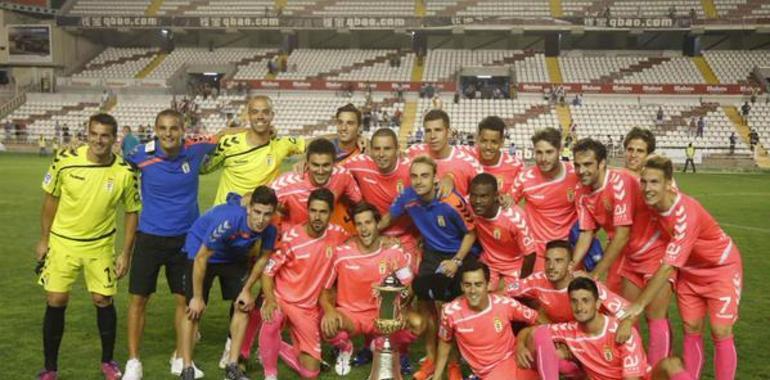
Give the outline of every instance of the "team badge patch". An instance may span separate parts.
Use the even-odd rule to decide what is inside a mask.
[[[183,173],[188,174],[190,171],[190,166],[188,162],[184,162],[181,166]]]
[[[611,362],[613,360],[613,356],[612,351],[610,347],[605,346],[604,349],[604,357],[607,362]]]
[[[502,189],[504,184],[504,180],[502,176],[497,176],[496,179],[497,179],[497,183],[498,189]]]
[[[114,180],[113,178],[109,178],[106,183],[105,188],[107,192],[112,192],[114,188]]]
[[[52,180],[52,176],[50,172],[47,172],[44,178],[43,183],[46,186],[50,184]]]
[[[333,253],[333,248],[331,246],[327,246],[326,248],[326,252],[325,253],[327,258],[331,258]]]
[[[380,275],[385,275],[387,271],[387,263],[384,261],[380,261],[382,262],[379,262],[378,268]]]
[[[573,187],[569,187],[567,190],[567,198],[569,202],[574,202],[575,196],[575,192]]]
[[[403,192],[404,188],[404,186],[403,181],[399,179],[397,182],[397,191],[399,194]]]
[[[443,215],[439,215],[438,217],[437,215],[437,223],[441,228],[446,227],[446,223],[445,219]]]
[[[495,240],[500,240],[501,238],[501,230],[499,228],[495,228],[493,232],[493,237],[494,235]]]
[[[273,163],[273,158],[272,154],[268,154],[266,157],[266,165],[271,166]]]
[[[496,332],[500,333],[503,329],[503,324],[499,317],[495,317],[494,322],[494,327]]]

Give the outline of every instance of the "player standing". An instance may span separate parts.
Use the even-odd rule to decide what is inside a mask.
[[[471,183],[470,202],[475,215],[474,222],[476,226],[477,236],[482,248],[479,260],[488,265],[491,275],[489,282],[491,291],[497,291],[501,285],[505,287],[521,277],[525,277],[532,273],[535,259],[535,248],[526,219],[519,206],[513,205],[509,209],[504,209],[500,206],[498,188],[499,181],[489,173],[483,173],[476,176]]]
[[[329,223],[335,202],[334,195],[329,189],[320,188],[311,192],[307,201],[308,222],[285,228],[279,248],[270,259],[262,277],[262,284],[264,299],[261,311],[263,321],[259,336],[260,356],[266,380],[274,380],[278,378],[277,367],[279,355],[292,368],[304,378],[317,378],[320,369],[321,349],[320,325],[322,312],[319,306],[319,298],[326,280],[331,272],[334,249],[346,240],[348,236],[341,227]],[[281,341],[281,330],[284,323],[290,326],[293,345]]]
[[[346,376],[351,371],[350,360],[354,349],[350,338],[356,335],[378,336],[374,323],[379,314],[379,304],[372,286],[381,284],[384,278],[393,274],[405,285],[410,285],[413,278],[410,255],[402,250],[398,245],[388,246],[383,241],[377,228],[380,217],[378,210],[371,204],[360,202],[351,211],[356,226],[357,236],[335,249],[332,271],[321,295],[320,302],[324,312],[321,322],[321,328],[325,338],[331,342],[339,351],[335,367],[336,374]],[[391,336],[395,345],[399,350],[415,340],[421,324],[419,317],[409,312],[409,324],[416,327],[411,331],[405,330]]]
[[[497,180],[499,193],[505,196],[509,195],[514,182],[524,167],[523,161],[515,155],[503,150],[505,141],[505,132],[506,126],[504,121],[500,118],[496,116],[488,116],[479,123],[476,140],[476,149],[465,147],[470,154],[479,161],[484,172],[493,175]]]
[[[246,131],[221,138],[214,153],[202,169],[202,173],[209,173],[223,168],[215,199],[214,205],[225,203],[227,194],[231,192],[235,192],[242,195],[261,185],[267,185],[278,176],[281,163],[288,156],[305,152],[305,140],[301,138],[289,137],[272,137],[273,130],[272,122],[275,115],[272,100],[266,96],[254,96],[248,100],[247,109],[250,128]]]
[[[96,307],[98,326],[102,349],[101,370],[106,379],[119,379],[122,373],[113,358],[117,320],[113,297],[117,292],[117,280],[124,276],[129,268],[141,202],[136,174],[122,158],[113,154],[112,149],[117,137],[117,122],[111,115],[100,113],[89,118],[87,125],[87,145],[76,149],[62,150],[54,159],[43,181],[42,187],[45,193],[41,216],[41,235],[36,247],[36,259],[44,262],[39,281],[46,291],[47,304],[43,325],[43,343],[46,368],[38,374],[38,379],[48,380],[57,378],[59,347],[64,333],[65,313],[71,288],[81,269],[85,274],[86,286]],[[125,212],[123,245],[119,255],[115,257],[116,212],[119,204],[123,206]]]
[[[435,176],[441,179],[442,185],[442,194],[448,194],[452,191],[444,184],[449,182],[460,195],[467,196],[470,189],[470,182],[476,175],[484,172],[477,159],[472,156],[463,149],[449,145],[450,127],[450,120],[448,115],[445,111],[438,109],[433,109],[424,116],[423,123],[426,144],[417,144],[412,146],[406,151],[408,156],[413,159],[421,155],[427,155],[435,161],[437,168]]]
[[[508,297],[496,294],[489,294],[490,271],[483,263],[475,262],[461,269],[458,275],[461,279],[461,283],[463,295],[443,307],[439,332],[440,339],[434,379],[441,379],[452,347],[452,341],[456,341],[461,353],[476,375],[486,380],[523,379],[538,378],[534,371],[521,371],[518,367],[515,354],[516,340],[510,325],[513,321],[535,324],[537,317],[537,312]]]
[[[215,207],[196,220],[187,236],[184,249],[187,254],[187,272],[184,279],[186,296],[188,300],[187,316],[182,323],[182,354],[184,365],[180,378],[184,380],[192,380],[196,377],[192,361],[195,332],[208,302],[209,292],[215,278],[219,278],[223,299],[233,301],[233,313],[230,324],[230,336],[235,347],[241,347],[248,319],[248,313],[254,306],[254,298],[251,292],[253,286],[258,280],[273,250],[277,234],[277,228],[270,224],[277,204],[277,199],[273,190],[261,185],[252,192],[247,207],[241,206],[241,197],[233,193],[226,204]],[[231,350],[225,368],[225,380],[248,380],[237,365],[239,350]],[[255,264],[250,268],[252,257],[258,257]]]
[[[364,153],[359,145],[359,141],[361,133],[362,117],[362,112],[354,105],[349,103],[337,109],[335,116],[335,121],[337,132],[336,138],[332,140],[336,149],[335,162],[342,164],[348,160]]]
[[[705,319],[708,314],[714,346],[714,358],[715,376],[718,380],[734,379],[737,366],[737,355],[733,333],[733,326],[737,320],[743,281],[743,272],[741,256],[733,241],[721,228],[713,217],[693,198],[673,188],[673,166],[670,160],[664,157],[653,157],[648,159],[642,172],[641,183],[645,202],[659,215],[660,229],[670,237],[663,261],[638,298],[627,310],[630,320],[636,320],[644,310],[665,287],[672,273],[677,274],[675,289],[679,311],[684,325],[683,356],[687,372],[695,378],[699,378],[704,360],[703,340],[702,336],[705,326]]]
[[[638,176],[640,175],[646,158],[655,151],[656,143],[655,137],[651,130],[633,127],[626,135],[623,141],[625,168]]]

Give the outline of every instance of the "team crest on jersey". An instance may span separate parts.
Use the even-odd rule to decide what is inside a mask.
[[[446,227],[446,223],[445,219],[443,215],[438,215],[437,218],[437,224],[441,227],[443,228]]]
[[[611,348],[607,346],[605,346],[604,349],[604,357],[607,362],[611,362],[613,360],[613,356]]]
[[[575,198],[575,192],[573,187],[569,187],[567,190],[567,198],[569,202],[573,202]]]
[[[190,171],[190,167],[189,162],[186,162],[185,160],[181,166],[183,173],[188,174]]]
[[[106,183],[105,188],[107,192],[112,192],[114,188],[114,179],[112,178],[108,178]]]
[[[266,165],[271,166],[273,165],[273,161],[274,161],[272,154],[268,154],[266,157]]]
[[[397,182],[397,190],[399,194],[403,192],[404,188],[404,185],[402,180],[400,178]]]
[[[500,319],[499,317],[495,317],[494,322],[494,327],[496,332],[498,333],[502,332],[503,328],[503,323]]]
[[[495,228],[493,232],[493,237],[494,235],[495,240],[500,240],[501,238],[501,230],[499,228]]]
[[[504,184],[504,180],[502,176],[496,176],[498,189],[502,189]]]
[[[387,271],[387,263],[384,261],[380,261],[382,262],[379,262],[378,268],[380,275],[385,275]]]
[[[52,176],[50,172],[47,172],[44,178],[43,183],[45,186],[49,185],[52,180]]]
[[[331,258],[333,253],[333,248],[331,246],[327,246],[326,248],[326,252],[325,253],[327,258]]]

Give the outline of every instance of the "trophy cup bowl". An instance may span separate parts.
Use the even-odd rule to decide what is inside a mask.
[[[400,310],[401,308],[400,300],[402,291],[406,288],[393,273],[383,279],[382,283],[373,285],[378,294],[379,304],[379,312],[378,316],[375,320],[375,326],[381,335],[382,345],[374,350],[374,358],[369,380],[396,380],[401,379],[397,354],[392,351],[389,335],[403,328],[404,320]]]

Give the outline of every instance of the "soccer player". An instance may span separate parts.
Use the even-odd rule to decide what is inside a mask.
[[[357,335],[379,335],[374,323],[379,314],[378,301],[372,286],[381,284],[386,277],[393,274],[405,285],[410,285],[413,278],[410,255],[402,250],[398,245],[388,246],[381,237],[377,227],[380,217],[379,211],[370,203],[360,202],[351,211],[356,226],[357,236],[335,249],[333,267],[320,298],[320,304],[324,311],[321,323],[321,329],[325,339],[329,340],[339,351],[335,366],[335,372],[342,377],[351,371],[350,360],[354,349],[350,337]],[[419,316],[409,313],[409,320],[413,330],[404,330],[392,335],[395,346],[402,349],[414,340],[422,327]]]
[[[531,139],[533,144],[536,165],[522,171],[514,182],[510,193],[514,203],[519,203],[522,199],[526,200],[524,210],[536,247],[537,257],[534,269],[538,271],[543,270],[546,243],[552,240],[567,239],[570,234],[570,230],[577,220],[577,216],[574,200],[578,181],[571,163],[559,161],[559,154],[561,147],[561,133],[553,128],[546,128],[536,132]]]
[[[188,300],[187,316],[182,323],[182,354],[184,365],[180,378],[184,380],[194,380],[195,374],[192,359],[195,333],[208,303],[210,289],[215,279],[219,279],[224,300],[232,300],[234,305],[230,325],[230,336],[235,347],[240,347],[249,318],[248,314],[254,306],[253,285],[258,281],[273,250],[278,230],[271,223],[278,200],[273,190],[265,186],[259,186],[251,194],[247,208],[241,205],[241,196],[232,193],[226,204],[215,207],[196,220],[187,236],[184,249],[187,254],[187,272],[184,279],[186,296]],[[225,369],[225,380],[248,380],[237,364],[239,350],[231,350]],[[254,257],[258,257],[255,264],[249,270],[250,260]]]
[[[266,96],[255,96],[250,98],[247,104],[247,109],[250,127],[247,131],[227,136],[219,140],[217,147],[209,161],[205,163],[201,171],[205,174],[223,168],[215,199],[214,205],[225,203],[227,194],[231,192],[235,192],[242,195],[261,185],[268,185],[278,176],[281,163],[288,156],[305,152],[305,140],[297,137],[272,137],[273,130],[272,122],[275,115],[272,100]]]
[[[496,291],[502,286],[504,288],[520,277],[527,277],[532,271],[535,258],[535,250],[534,243],[530,235],[529,227],[522,211],[516,204],[505,210],[500,206],[498,188],[499,181],[491,174],[483,173],[476,176],[471,182],[470,201],[475,215],[474,222],[476,226],[477,237],[483,249],[478,259],[489,267],[491,275],[490,282],[490,291]]]
[[[640,175],[646,158],[655,151],[656,140],[654,135],[650,130],[634,127],[626,135],[623,141],[623,146],[625,150],[624,158],[625,164],[625,168],[638,176]]]
[[[129,286],[130,300],[128,316],[128,359],[123,380],[137,380],[142,378],[142,365],[139,359],[139,348],[144,328],[146,306],[151,295],[155,292],[160,268],[164,266],[169,289],[175,295],[176,305],[174,327],[177,332],[176,352],[181,353],[181,340],[180,327],[186,306],[182,278],[186,270],[186,257],[183,252],[185,236],[199,214],[198,199],[199,170],[207,154],[215,148],[217,137],[184,139],[184,117],[177,111],[169,109],[159,113],[156,117],[154,130],[156,138],[147,144],[139,145],[125,156],[125,160],[141,172],[142,211],[140,215],[130,274]],[[172,363],[172,373],[179,375],[182,369],[182,357],[176,357]],[[204,374],[198,370],[199,378]]]
[[[542,380],[559,380],[560,358],[568,358],[579,363],[581,367],[573,367],[572,376],[603,380],[632,380],[648,378],[650,371],[643,348],[641,338],[635,329],[630,329],[630,334],[626,340],[620,342],[616,340],[620,322],[614,317],[608,316],[598,312],[601,305],[598,288],[593,280],[580,276],[569,283],[568,290],[574,321],[523,329],[518,338],[517,355],[520,367],[533,369],[535,360]],[[567,347],[558,354],[554,343]]]
[[[334,195],[329,189],[319,188],[310,193],[307,203],[308,221],[302,224],[291,226],[284,229],[280,246],[270,259],[262,277],[262,285],[264,300],[261,311],[263,321],[259,336],[260,356],[266,380],[278,379],[277,364],[279,354],[287,364],[305,378],[313,379],[317,377],[320,369],[321,349],[320,333],[321,311],[319,304],[319,298],[326,281],[332,270],[334,249],[345,241],[349,237],[342,228],[330,223],[335,201]],[[281,330],[284,323],[290,326],[293,346],[281,341]]]
[[[478,159],[484,172],[493,175],[496,179],[498,183],[498,189],[501,195],[509,196],[511,188],[515,179],[524,168],[524,164],[522,160],[514,154],[504,151],[505,135],[506,126],[504,121],[500,118],[496,116],[488,116],[481,121],[478,126],[475,149],[463,146],[469,154]]]
[[[507,296],[518,299],[527,299],[537,302],[540,317],[554,323],[574,321],[567,289],[569,284],[576,276],[568,269],[572,258],[572,248],[569,242],[565,240],[555,240],[547,243],[546,248],[545,272],[537,272],[526,278],[516,281],[507,287],[505,292]],[[619,318],[623,309],[628,306],[629,302],[609,290],[601,282],[596,283],[598,289],[602,312]]]
[[[98,326],[102,349],[101,370],[107,380],[119,379],[122,373],[113,358],[117,320],[113,297],[117,291],[117,281],[128,272],[141,203],[136,174],[128,163],[111,152],[116,139],[118,126],[116,120],[108,114],[101,113],[90,117],[87,123],[87,145],[74,149],[62,150],[54,159],[43,181],[42,187],[45,192],[41,216],[41,235],[36,247],[37,262],[44,262],[39,281],[46,291],[47,304],[43,325],[43,343],[46,368],[38,374],[38,379],[48,380],[57,378],[59,347],[64,333],[65,313],[71,288],[81,271],[85,273],[86,286],[96,307]],[[119,203],[125,210],[123,245],[119,254],[115,256],[116,213]]]
[[[606,148],[596,140],[582,138],[575,146],[575,168],[581,182],[578,192],[578,204],[581,232],[576,245],[572,265],[579,263],[594,235],[595,230],[601,227],[606,231],[609,241],[603,257],[591,274],[596,279],[607,273],[607,287],[614,292],[622,293],[630,299],[636,299],[640,291],[658,267],[665,250],[665,241],[655,227],[654,217],[648,207],[644,205],[638,180],[629,171],[606,168]],[[656,294],[655,301],[646,311],[650,334],[648,359],[653,366],[660,360],[668,356],[670,351],[670,327],[666,316],[672,293],[671,287],[666,287]]]
[[[329,189],[334,196],[335,206],[339,205],[339,209],[344,209],[342,202],[353,204],[361,201],[361,193],[353,176],[343,167],[334,165],[335,148],[332,142],[323,138],[319,138],[310,143],[306,152],[307,166],[305,173],[301,174],[289,172],[282,175],[273,182],[271,187],[276,190],[279,202],[279,210],[285,224],[290,225],[302,224],[308,220],[307,200],[310,193],[315,189],[323,187]],[[349,219],[344,211],[336,211],[333,216],[331,222],[339,225],[350,224]]]
[[[337,136],[332,141],[336,149],[335,162],[342,164],[352,158],[364,154],[363,150],[359,145],[359,141],[362,123],[362,112],[354,105],[349,103],[337,109],[335,116],[335,121],[337,132]]]
[[[456,274],[461,267],[475,261],[479,251],[479,246],[475,244],[476,238],[475,228],[470,211],[463,197],[455,190],[445,197],[440,197],[436,188],[437,164],[428,156],[419,156],[413,160],[410,169],[411,185],[394,202],[379,224],[379,229],[383,230],[402,215],[408,214],[423,238],[423,255],[413,286],[415,293],[421,301],[422,316],[427,320],[426,341],[427,358],[418,372],[413,376],[418,379],[425,379],[433,373],[436,344],[436,324],[438,316],[434,301],[445,302],[450,301],[460,294],[460,282]],[[454,379],[459,370],[457,363],[450,363],[450,377]]]
[[[452,347],[452,342],[456,341],[461,353],[476,375],[485,380],[523,379],[538,378],[534,371],[519,371],[515,355],[516,339],[510,325],[513,321],[535,324],[537,317],[537,312],[508,297],[496,294],[489,294],[490,270],[484,263],[474,262],[461,269],[458,275],[461,279],[462,295],[443,307],[439,332],[439,346],[434,379],[441,379]]]
[[[695,378],[699,378],[704,360],[703,337],[706,315],[708,315],[714,344],[714,357],[715,377],[719,380],[735,378],[737,358],[732,328],[738,318],[738,307],[742,291],[743,273],[741,256],[733,241],[721,228],[713,217],[696,200],[673,188],[673,165],[669,159],[657,156],[648,159],[642,172],[641,185],[646,204],[654,209],[659,218],[660,230],[670,237],[663,261],[635,302],[627,310],[628,318],[633,321],[639,318],[643,311],[666,286],[672,273],[677,273],[675,291],[679,310],[684,326],[683,354],[686,371]]]
[[[448,115],[445,111],[438,109],[433,109],[426,114],[423,119],[423,127],[425,131],[425,138],[426,144],[417,144],[410,147],[406,152],[409,157],[413,159],[422,155],[427,155],[433,159],[437,166],[436,177],[441,179],[442,185],[442,194],[449,194],[451,186],[461,195],[466,197],[469,192],[471,179],[484,171],[477,159],[459,148],[449,145],[450,127],[450,120]]]

